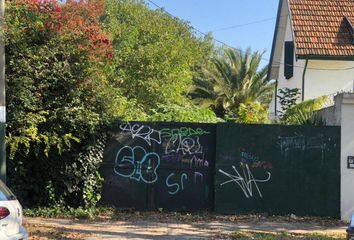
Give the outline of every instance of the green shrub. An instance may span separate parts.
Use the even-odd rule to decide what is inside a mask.
[[[328,102],[330,100],[328,96],[324,96],[317,98],[304,101],[288,109],[283,115],[281,119],[281,122],[286,124],[299,125],[324,125],[324,123],[322,119],[316,114],[316,110],[317,111],[324,107]]]
[[[176,105],[160,105],[158,109],[152,111],[150,116],[147,120],[154,121],[161,121],[184,122],[199,122],[214,123],[219,122],[224,120],[217,117],[213,111],[209,109],[201,108],[194,106],[186,106],[184,107]]]
[[[113,84],[122,90],[124,95],[131,99],[135,99],[138,106],[143,106],[142,110],[148,111],[153,108],[157,109],[159,104],[169,105],[173,104],[184,105],[187,101],[187,93],[192,84],[192,79],[196,72],[196,68],[210,57],[212,47],[209,41],[196,37],[188,23],[177,18],[171,16],[163,11],[150,9],[143,1],[129,0],[106,0],[106,15],[102,18],[104,27],[110,32],[115,53],[112,62],[109,67],[110,76]]]
[[[235,122],[239,123],[252,124],[256,124],[267,123],[269,122],[268,117],[268,111],[267,107],[258,102],[250,102],[245,104],[241,103],[240,105],[237,112]]]
[[[294,106],[300,97],[300,92],[302,91],[298,88],[283,88],[278,90],[279,91],[279,95],[278,96],[281,108],[281,111],[279,111],[280,116],[281,116],[289,109]]]
[[[14,191],[24,206],[41,205],[45,206],[62,203],[72,207],[83,206],[88,207],[95,206],[100,198],[100,188],[102,180],[98,172],[101,161],[106,137],[101,134],[103,124],[111,114],[108,107],[109,99],[103,91],[107,85],[98,75],[100,67],[110,60],[92,58],[88,41],[82,41],[84,36],[77,31],[59,31],[56,27],[57,21],[55,9],[62,8],[60,14],[65,15],[65,5],[55,5],[55,1],[46,1],[39,7],[37,1],[27,1],[15,0],[7,3],[5,41],[6,45],[6,69],[7,135],[6,139],[8,158],[8,184]],[[77,17],[90,17],[91,12],[84,11],[86,16],[78,13]],[[73,2],[71,7],[78,6],[80,11],[81,7]]]
[[[54,205],[50,207],[46,207],[28,208],[30,209],[25,208],[23,211],[25,216],[28,217],[32,217],[55,218],[72,218],[89,219],[93,219],[97,218],[100,214],[111,214],[115,211],[114,210],[110,208],[101,208],[97,207],[87,208],[78,207],[78,208],[65,207],[61,205]]]

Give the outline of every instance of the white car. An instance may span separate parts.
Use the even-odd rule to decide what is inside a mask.
[[[4,183],[0,179],[0,240],[28,240],[28,234],[26,230],[22,225],[22,208],[19,202],[16,198],[14,194],[8,189]]]

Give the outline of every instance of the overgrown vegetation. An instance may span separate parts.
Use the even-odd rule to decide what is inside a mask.
[[[324,107],[329,101],[330,100],[328,96],[323,96],[318,98],[304,101],[291,107],[284,112],[281,118],[281,122],[285,124],[298,125],[323,125],[325,124],[322,119],[316,112]]]
[[[101,179],[98,173],[106,137],[100,133],[103,124],[112,115],[107,107],[110,100],[104,92],[107,85],[99,75],[99,64],[108,64],[110,60],[111,46],[108,34],[101,31],[97,17],[103,13],[102,2],[83,2],[69,1],[64,5],[60,5],[55,1],[27,1],[18,0],[7,3],[6,34],[7,113],[8,119],[7,132],[9,183],[25,206],[65,203],[72,206],[83,206],[88,207],[96,204],[100,197],[100,185]]]
[[[210,109],[197,107],[192,105],[183,107],[176,105],[171,104],[169,105],[160,105],[156,110],[154,109],[152,110],[149,118],[148,119],[152,121],[161,121],[184,122],[199,122],[204,123],[202,122],[211,123],[222,122],[223,119],[216,117],[215,113]]]
[[[281,109],[282,110],[278,112],[281,118],[285,112],[296,104],[300,97],[300,89],[298,88],[283,88],[278,90],[279,92],[278,96]]]
[[[48,1],[34,0],[16,0],[7,2],[7,10],[5,34],[6,38],[7,110],[7,121],[8,183],[15,192],[24,206],[65,206],[92,208],[99,202],[102,179],[98,171],[101,163],[106,139],[105,128],[113,122],[125,120],[150,120],[173,121],[210,122],[220,121],[211,110],[197,107],[192,104],[187,94],[192,85],[192,78],[198,75],[198,69],[209,60],[213,47],[209,38],[201,39],[195,36],[188,24],[161,11],[152,11],[141,1],[67,1],[63,4],[53,0]]]
[[[270,122],[268,119],[268,105],[263,104],[259,102],[255,101],[256,102],[241,103],[236,114],[235,122],[239,123],[254,124],[266,123]]]
[[[60,3],[56,0],[14,0],[7,2],[5,37],[6,47],[7,144],[9,185],[14,190],[24,206],[35,207],[52,207],[44,210],[50,213],[52,208],[55,213],[69,209],[94,209],[100,199],[102,180],[99,173],[109,126],[118,121],[154,121],[215,122],[230,121],[240,123],[268,123],[268,107],[275,86],[266,80],[267,66],[259,68],[263,53],[237,49],[216,49],[209,34],[202,38],[196,36],[189,24],[160,10],[150,10],[142,0],[115,0],[77,1],[71,0]],[[319,108],[316,104],[293,107],[296,95],[289,94],[282,122],[289,124],[303,124],[313,121],[310,113]]]
[[[218,116],[228,120],[238,119],[240,122],[245,116],[239,117],[237,115],[241,104],[249,104],[255,106],[260,102],[266,108],[270,101],[273,92],[274,86],[268,82],[266,77],[267,73],[267,65],[259,70],[259,68],[263,53],[256,52],[252,53],[250,48],[245,51],[227,48],[222,50],[220,54],[215,54],[212,60],[212,64],[203,68],[201,77],[194,80],[195,85],[191,93],[190,93],[196,104],[213,109]],[[258,118],[263,120],[263,117]]]
[[[136,101],[137,105],[147,112],[151,109],[159,110],[161,105],[175,105],[182,106],[189,105],[189,100],[186,93],[192,85],[192,79],[197,73],[195,70],[209,58],[212,50],[212,45],[210,39],[201,39],[195,36],[187,23],[177,18],[172,17],[163,11],[159,10],[153,11],[140,1],[106,0],[106,13],[102,18],[104,27],[111,35],[114,52],[113,60],[108,69],[109,78],[113,85],[121,90],[124,96]]]
[[[77,208],[68,207],[61,205],[53,205],[49,207],[37,207],[29,209],[24,209],[23,211],[25,216],[30,217],[56,218],[72,218],[87,219],[91,219],[91,220],[95,219],[100,215],[109,214],[107,215],[112,215],[114,211],[113,209],[109,208],[92,207],[88,208],[79,207]]]

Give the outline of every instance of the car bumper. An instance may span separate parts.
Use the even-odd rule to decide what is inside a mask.
[[[20,228],[20,232],[16,234],[8,236],[6,236],[0,232],[0,239],[3,240],[27,240],[28,238],[28,233],[26,229],[22,226]]]

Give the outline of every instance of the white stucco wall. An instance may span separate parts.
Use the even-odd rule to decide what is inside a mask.
[[[353,91],[354,81],[354,61],[340,61],[318,60],[309,60],[308,64],[308,68],[305,75],[305,99],[309,99],[316,98],[323,95],[328,95],[343,91],[348,92]],[[347,69],[345,70],[334,70],[336,69]],[[318,70],[320,69],[329,69],[327,70]]]
[[[341,142],[340,173],[341,177],[340,184],[340,203],[341,219],[344,221],[349,221],[354,211],[354,169],[348,169],[347,162],[348,156],[354,156],[354,93],[350,94],[340,94],[335,97],[335,105],[327,109],[321,110],[320,113],[327,125],[341,125]]]
[[[301,78],[303,70],[303,66],[305,65],[305,61],[301,60],[296,60],[295,55],[294,58],[294,65],[299,66],[301,67],[298,67],[294,68],[294,76],[290,79],[286,79],[284,75],[284,58],[285,54],[284,47],[284,42],[287,41],[293,41],[293,36],[292,29],[290,23],[290,19],[287,13],[284,12],[281,14],[288,17],[284,18],[285,24],[279,27],[284,27],[286,28],[283,41],[279,41],[279,45],[275,47],[282,49],[281,50],[281,55],[277,76],[277,81],[278,83],[277,90],[287,87],[288,88],[301,88],[302,82],[302,78]],[[270,105],[270,117],[272,118],[275,114],[275,95]],[[278,98],[277,105],[277,111],[281,110],[280,104]],[[287,7],[286,10],[287,12]]]
[[[316,98],[325,95],[334,95],[340,92],[352,92],[354,89],[354,61],[340,61],[318,60],[309,60],[306,72],[305,77],[304,100]],[[290,79],[285,79],[284,74],[284,66],[280,66],[278,82],[278,90],[282,88],[297,88],[302,89],[302,78],[305,64],[305,60],[294,61],[294,65],[302,67],[294,67],[294,76]],[[274,98],[270,108],[270,113],[274,114]],[[279,100],[278,98],[277,111],[281,110]],[[348,69],[346,70],[333,70],[335,69]],[[320,69],[329,69],[327,70],[318,70]]]
[[[354,61],[317,60],[309,59],[305,75],[305,80],[304,99],[312,99],[320,96],[333,94],[344,91],[346,92],[353,91],[354,87]],[[284,78],[284,41],[293,41],[293,34],[289,18],[287,18],[285,35],[284,40],[281,44],[282,52],[277,76],[278,84],[277,89],[286,88],[298,88],[302,89],[302,82],[306,59],[297,59],[294,55],[294,74],[292,78],[288,79]],[[275,102],[274,97],[270,107],[270,116],[273,116],[275,111]],[[277,111],[281,110],[278,98],[277,107]],[[337,70],[342,69],[344,70]]]
[[[344,94],[343,96],[341,110],[341,219],[345,221],[349,221],[354,211],[354,169],[347,169],[347,160],[348,156],[354,156],[354,94]]]

